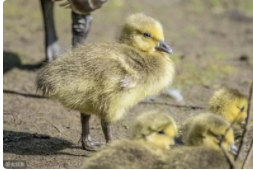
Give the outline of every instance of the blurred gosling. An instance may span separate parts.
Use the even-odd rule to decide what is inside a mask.
[[[193,118],[186,124],[187,128],[185,128],[183,135],[184,141],[187,146],[178,147],[174,149],[172,149],[164,155],[164,163],[159,162],[154,168],[172,169],[177,168],[184,169],[182,168],[197,169],[205,169],[209,168],[218,169],[223,168],[227,169],[231,167],[226,157],[220,147],[223,147],[228,156],[233,160],[232,152],[234,153],[235,148],[234,143],[234,139],[233,132],[231,128],[227,131],[230,126],[229,123],[219,116],[212,114],[202,114]]]
[[[127,168],[141,169],[143,168],[148,169],[161,162],[162,154],[169,149],[171,145],[174,145],[174,139],[177,134],[177,127],[173,119],[169,117],[166,113],[158,113],[153,111],[153,112],[144,113],[137,118],[133,129],[132,140],[126,140],[116,141],[102,151],[97,153],[86,161],[85,162],[83,168],[94,169],[112,169]]]

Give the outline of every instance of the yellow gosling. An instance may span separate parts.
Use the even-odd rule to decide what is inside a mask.
[[[134,126],[133,131],[132,139],[126,140],[117,141],[111,144],[112,145],[97,153],[93,156],[85,161],[83,168],[94,169],[117,169],[124,168],[131,169],[129,168],[140,169],[144,168],[148,169],[161,162],[163,152],[169,150],[170,146],[174,144],[174,139],[177,134],[177,128],[174,120],[164,113],[149,112],[143,114],[138,117]]]
[[[247,116],[247,112],[248,102],[247,98],[243,95],[237,90],[233,89],[228,89],[224,88],[215,92],[211,98],[209,102],[209,107],[210,111],[216,114],[220,115],[225,119],[231,123],[234,122],[238,124],[242,124]]]
[[[90,141],[89,132],[89,120],[91,115],[96,115],[100,117],[103,131],[105,136],[106,142],[110,142],[112,139],[110,124],[122,118],[132,106],[136,105],[140,101],[147,97],[158,94],[172,82],[174,75],[174,66],[169,56],[173,50],[165,43],[162,25],[157,20],[143,14],[134,14],[127,17],[121,32],[119,42],[99,43],[91,43],[86,45],[82,45],[64,54],[45,66],[38,72],[36,84],[38,90],[40,90],[46,95],[60,102],[68,108],[81,112],[82,132],[82,145],[85,150],[96,150],[95,145]]]
[[[185,124],[186,126],[184,129],[183,135],[184,141],[187,146],[178,147],[174,149],[172,149],[164,155],[163,162],[159,162],[152,168],[173,169],[178,168],[182,169],[186,168],[193,169],[205,169],[209,168],[218,169],[224,168],[226,169],[231,168],[229,161],[220,147],[220,143],[224,150],[227,154],[228,158],[233,162],[233,155],[230,153],[235,149],[234,142],[234,138],[232,129],[227,130],[230,126],[230,124],[218,115],[213,114],[202,114],[195,117],[190,120]],[[240,166],[234,165],[238,168]]]

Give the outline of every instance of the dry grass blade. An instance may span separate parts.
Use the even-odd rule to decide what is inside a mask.
[[[251,101],[253,89],[253,82],[252,82],[249,93],[248,106],[246,121],[244,128],[243,134],[242,137],[242,142],[241,142],[239,147],[237,156],[236,157],[236,162],[239,159],[242,153],[242,149],[244,145],[245,141],[247,137],[247,132],[249,128],[250,123],[249,123],[251,119],[250,109],[251,105]]]
[[[252,158],[253,160],[253,140],[252,140],[248,154],[246,157],[244,162],[243,163],[242,168],[245,169],[249,169],[253,167]]]
[[[144,101],[139,103],[144,104],[153,104],[166,105],[174,107],[183,108],[189,108],[194,110],[199,109],[199,110],[206,109],[204,107],[198,106],[186,105],[182,105],[172,104],[164,102],[150,102]]]
[[[235,124],[236,120],[237,119],[235,119],[226,130],[224,136],[223,134],[222,138],[219,143],[219,147],[220,147],[227,160],[229,164],[231,169],[234,169],[235,167],[234,160],[232,160],[227,151],[222,147],[222,143],[224,142],[226,134],[227,134],[230,129],[232,129],[234,124]],[[238,114],[237,117],[239,116]]]
[[[231,169],[234,169],[235,168],[234,159],[233,161],[231,157],[230,157],[228,152],[226,151],[225,150],[221,145],[221,144],[220,142],[220,147],[226,158],[229,164]]]
[[[239,151],[237,157],[236,156],[236,161],[239,160],[240,156],[242,153],[242,148],[244,147],[246,139],[248,135],[249,128],[251,119],[250,108],[251,110],[251,104],[253,89],[253,83],[252,81],[249,93],[248,106],[247,114],[246,123],[244,127],[243,135],[242,136],[242,140],[239,147]],[[253,153],[252,149],[253,151],[252,147],[252,143],[249,151],[242,166],[242,168],[247,167],[247,166],[249,163],[249,159],[252,158],[253,155],[252,151]]]

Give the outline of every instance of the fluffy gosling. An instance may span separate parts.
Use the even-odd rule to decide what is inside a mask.
[[[224,154],[222,152],[212,148],[203,146],[193,147],[189,147],[183,146],[173,149],[171,149],[170,152],[166,153],[163,158],[162,161],[157,162],[157,164],[152,168],[157,169],[211,169],[209,168],[216,169],[228,169],[232,168],[228,161]],[[233,159],[233,158],[232,154],[228,156]]]
[[[223,117],[231,123],[234,122],[236,123],[233,127],[234,134],[235,138],[235,142],[236,146],[239,146],[242,140],[243,128],[244,122],[247,116],[248,102],[247,98],[237,90],[233,89],[227,89],[223,88],[215,92],[209,103],[209,107],[212,112],[222,116]],[[253,136],[253,121],[250,121],[250,125],[248,130],[249,132],[245,142],[247,147],[243,148],[243,153],[245,153],[244,156],[248,151],[249,147],[251,143],[251,140]]]
[[[220,150],[219,142],[224,138],[224,141],[221,146],[226,150],[228,151],[232,151],[236,148],[234,144],[234,137],[233,130],[230,126],[230,123],[225,120],[219,116],[209,113],[204,113],[206,114],[201,114],[193,118],[186,123],[185,127],[187,127],[183,133],[182,138],[185,145],[192,146],[206,146],[214,148]]]
[[[137,119],[133,129],[133,135],[131,140],[123,140],[112,143],[112,145],[97,153],[92,157],[85,161],[83,168],[94,169],[119,169],[123,168],[132,169],[140,169],[144,168],[147,169],[151,168],[155,165],[159,164],[162,153],[171,147],[169,146],[174,144],[174,138],[177,134],[177,128],[174,120],[164,113],[148,112],[150,113],[145,113],[139,116]]]
[[[229,163],[226,157],[220,148],[219,144],[221,141],[221,145],[227,153],[230,158],[233,158],[233,155],[229,153],[234,149],[234,138],[232,129],[226,130],[230,127],[229,123],[219,116],[212,114],[202,114],[197,116],[192,119],[187,124],[187,128],[185,128],[185,144],[189,146],[178,147],[167,152],[164,159],[163,163],[159,162],[154,168],[177,169],[175,168],[185,169],[183,168],[198,169],[203,169],[210,168],[217,169],[224,168],[226,169],[231,168]],[[224,140],[221,139],[224,138]]]
[[[42,91],[44,95],[46,95],[59,101],[68,108],[76,110],[81,112],[82,132],[82,145],[85,150],[96,150],[96,146],[91,142],[89,134],[89,120],[91,115],[96,115],[100,117],[103,131],[107,142],[111,141],[112,137],[110,127],[111,122],[117,121],[133,106],[145,98],[157,94],[170,85],[174,76],[174,66],[168,55],[172,53],[172,49],[165,43],[164,38],[162,25],[156,20],[143,14],[133,14],[128,17],[122,29],[118,43],[91,43],[86,45],[82,45],[63,55],[45,66],[38,72],[36,84],[38,89]]]
[[[233,89],[228,89],[224,88],[215,92],[211,98],[209,102],[209,107],[210,111],[216,114],[220,115],[225,119],[231,123],[234,122],[237,124],[242,124],[247,116],[247,112],[248,102],[247,98],[243,95],[237,90]]]

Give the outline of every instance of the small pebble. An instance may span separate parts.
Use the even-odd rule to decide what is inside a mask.
[[[246,55],[241,55],[239,58],[240,61],[248,61],[249,57]]]

